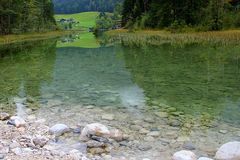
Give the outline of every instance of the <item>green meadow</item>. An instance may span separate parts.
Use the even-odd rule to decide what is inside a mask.
[[[99,15],[99,12],[81,12],[83,13],[69,14],[61,14],[55,15],[55,19],[58,20],[64,18],[64,19],[68,19],[73,18],[74,20],[79,22],[79,24],[76,24],[74,27],[74,29],[86,28],[93,27],[95,24],[96,17]]]

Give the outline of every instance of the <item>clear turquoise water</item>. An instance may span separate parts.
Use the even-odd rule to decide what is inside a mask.
[[[105,47],[90,49],[78,47],[73,47],[57,48],[56,44],[57,40],[54,39],[45,41],[30,42],[0,46],[0,103],[6,103],[13,97],[25,97],[30,96],[38,99],[42,105],[53,99],[60,100],[71,105],[72,104],[93,105],[97,107],[103,107],[110,106],[114,109],[121,108],[144,108],[152,112],[157,108],[167,105],[175,108],[179,111],[192,116],[199,116],[206,115],[210,119],[222,120],[230,124],[234,124],[239,127],[240,121],[240,105],[239,101],[240,93],[240,67],[239,63],[240,51],[240,46],[206,46],[197,45],[179,46],[163,45],[159,47],[129,48],[119,46]],[[2,104],[1,110],[8,111],[13,111],[16,109]]]

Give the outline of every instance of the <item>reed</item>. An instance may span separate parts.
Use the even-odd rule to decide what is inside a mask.
[[[155,46],[167,43],[174,44],[183,44],[181,45],[190,44],[209,44],[220,45],[239,44],[240,42],[240,30],[217,31],[199,32],[177,33],[172,33],[167,31],[161,30],[163,31],[151,30],[144,30],[140,31],[130,32],[127,30],[122,29],[120,30],[116,30],[110,31],[105,33],[105,35],[103,39],[104,43],[109,43],[107,44],[116,43],[120,43],[127,46],[132,46],[153,45]]]
[[[0,43],[1,45],[14,43],[19,42],[29,41],[40,40],[51,38],[58,37],[65,35],[70,34],[75,31],[50,31],[52,32],[36,33],[31,33],[15,35],[10,35],[0,36]]]

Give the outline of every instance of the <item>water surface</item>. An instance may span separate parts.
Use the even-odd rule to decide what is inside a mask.
[[[189,136],[191,141],[205,145],[210,142],[216,147],[226,141],[239,140],[237,133],[240,129],[240,106],[239,102],[240,92],[240,73],[239,56],[240,46],[225,46],[197,45],[175,46],[168,44],[157,47],[130,48],[121,46],[101,47],[94,45],[94,49],[74,45],[69,41],[63,41],[64,38],[59,40],[53,39],[36,42],[29,42],[0,46],[0,111],[16,112],[16,107],[9,104],[14,97],[32,97],[38,101],[34,109],[37,116],[46,118],[51,125],[60,121],[72,125],[78,123],[82,124],[99,121],[108,125],[117,127],[134,136],[135,131],[131,130],[131,125],[138,124],[150,130],[160,129],[164,138],[166,131],[177,130],[179,136]],[[146,142],[153,146],[153,150],[148,151],[150,157],[153,152],[157,154],[159,149],[164,146],[161,139],[155,142]],[[110,113],[116,116],[115,121],[102,121],[101,114]],[[160,111],[169,115],[167,119],[156,116]],[[223,136],[219,131],[224,129],[230,132]],[[169,121],[180,121],[180,125],[172,125]],[[173,150],[179,149],[179,145],[169,146]],[[206,130],[211,139],[204,137]],[[201,142],[195,139],[200,136],[203,137]],[[138,156],[148,155],[141,151]],[[149,118],[155,121],[148,124]],[[139,135],[141,144],[144,138]],[[204,152],[200,148],[199,153]],[[204,131],[198,128],[203,127]]]

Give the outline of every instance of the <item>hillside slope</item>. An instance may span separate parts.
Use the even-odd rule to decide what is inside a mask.
[[[114,8],[117,3],[121,3],[124,1],[122,0],[53,0],[54,6],[55,14],[68,14],[75,13],[92,11],[107,12],[113,12]]]

